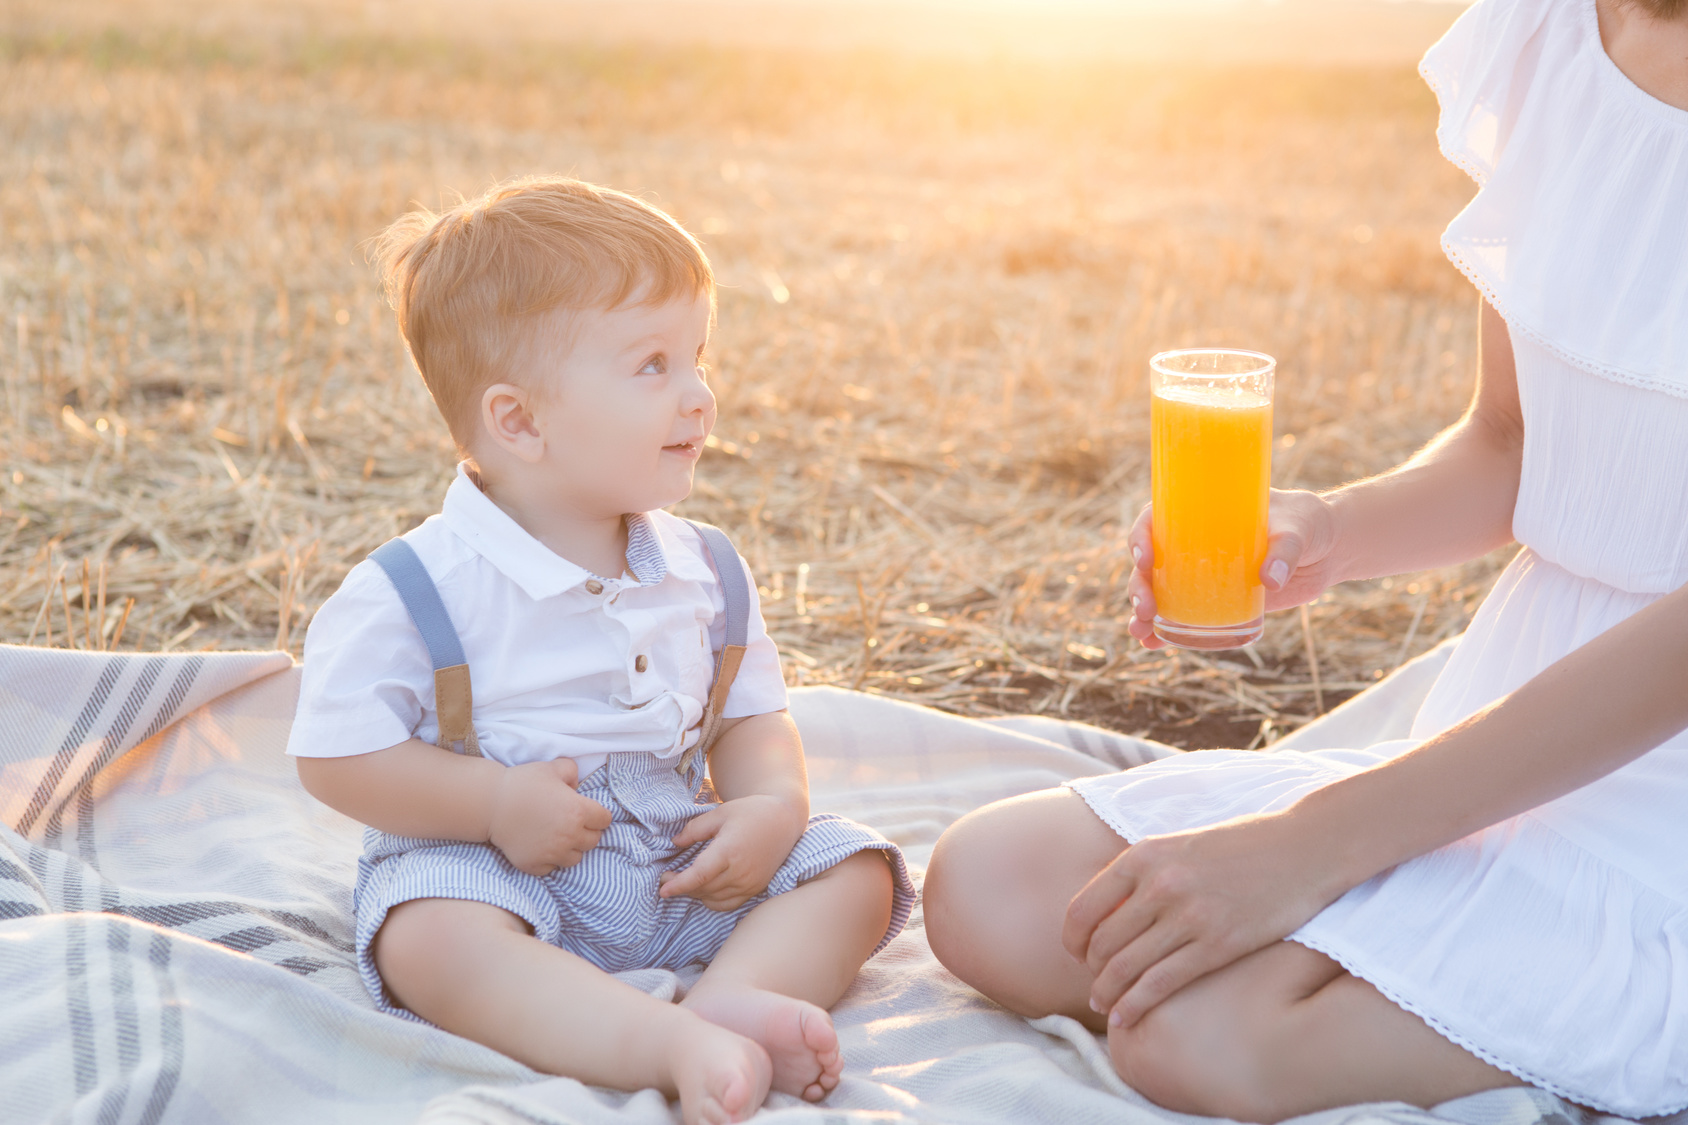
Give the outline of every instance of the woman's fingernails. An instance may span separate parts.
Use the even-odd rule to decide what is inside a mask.
[[[1133,546],[1131,550],[1134,566],[1140,566],[1141,562],[1142,552],[1140,547]]]
[[[1090,1000],[1089,1005],[1092,1011],[1101,1014],[1103,1010],[1101,1006],[1094,1000]]]
[[[1111,1027],[1120,1027],[1123,1023],[1123,1016],[1116,1010],[1110,1014],[1108,1022]]]
[[[1140,598],[1134,596],[1131,599],[1131,603],[1134,615],[1138,614],[1140,607]]]
[[[1282,588],[1289,575],[1289,566],[1283,559],[1275,559],[1268,568],[1268,577],[1275,588]]]

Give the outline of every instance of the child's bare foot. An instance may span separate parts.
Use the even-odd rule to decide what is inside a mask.
[[[813,1101],[824,1099],[838,1084],[843,1066],[836,1033],[829,1014],[814,1004],[762,989],[721,987],[693,993],[683,1003],[702,1018],[761,1043],[772,1062],[772,1088]]]
[[[746,1120],[762,1106],[770,1087],[771,1066],[767,1051],[752,1040],[709,1020],[687,1021],[696,1025],[676,1040],[671,1057],[672,1074],[685,1125],[725,1125]]]

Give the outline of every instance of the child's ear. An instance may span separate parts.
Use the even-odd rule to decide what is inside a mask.
[[[524,461],[535,464],[544,457],[545,440],[529,407],[530,392],[516,385],[500,383],[488,386],[483,393],[480,414],[482,428],[497,446]]]

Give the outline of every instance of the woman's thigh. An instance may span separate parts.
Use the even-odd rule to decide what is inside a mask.
[[[1485,1089],[1520,1084],[1518,1079],[1476,1058],[1321,953],[1287,940],[1264,948],[1190,984],[1156,1008],[1130,1030],[1111,1029],[1110,1050],[1117,1070],[1127,1083],[1160,1105],[1182,1112],[1270,1123],[1323,1109],[1363,1102],[1397,1100],[1426,1107]]]
[[[1089,1009],[1088,994],[1092,978],[1086,966],[1068,955],[1060,941],[1067,905],[1083,886],[1127,846],[1073,791],[1063,788],[1038,792],[990,804],[960,819],[940,837],[927,872],[923,895],[926,932],[935,954],[958,977],[1005,1007],[1032,1018],[1055,1013],[1074,1016],[1099,1032],[1104,1020]]]

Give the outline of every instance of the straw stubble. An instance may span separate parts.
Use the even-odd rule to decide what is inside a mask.
[[[1432,103],[1410,71],[1279,68],[1242,72],[715,47],[595,50],[541,44],[499,62],[469,46],[383,37],[382,28],[280,41],[242,33],[236,4],[211,40],[126,28],[112,5],[102,35],[13,28],[0,81],[0,190],[5,464],[0,477],[0,636],[26,643],[169,648],[282,646],[298,653],[311,613],[367,551],[436,511],[455,459],[450,440],[404,354],[359,245],[409,205],[477,191],[497,176],[565,170],[651,197],[701,235],[724,283],[711,361],[723,418],[682,512],[724,525],[751,560],[792,683],[853,686],[975,715],[1026,712],[1081,718],[1194,745],[1263,743],[1462,628],[1495,563],[1341,588],[1299,614],[1276,614],[1253,651],[1212,656],[1141,650],[1126,634],[1124,534],[1148,490],[1146,356],[1197,343],[1259,348],[1280,359],[1276,482],[1318,488],[1388,467],[1457,415],[1470,391],[1476,300],[1436,250],[1436,234],[1470,189],[1434,152]]]

